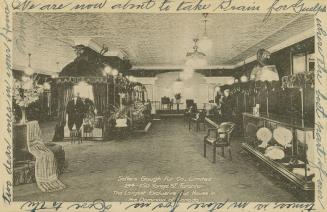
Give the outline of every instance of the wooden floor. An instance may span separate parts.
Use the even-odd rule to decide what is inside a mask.
[[[194,199],[200,201],[253,201],[257,202],[284,201],[288,202],[303,201],[303,197],[296,195],[285,188],[285,184],[277,179],[270,176],[266,169],[262,169],[246,152],[240,149],[240,138],[233,138],[232,151],[234,161],[218,156],[216,165],[211,162],[212,156],[210,146],[207,151],[207,158],[203,158],[203,140],[204,132],[189,131],[187,124],[183,122],[183,118],[164,117],[159,120],[153,121],[153,125],[146,134],[131,135],[123,139],[105,142],[85,142],[81,144],[61,143],[65,148],[68,167],[60,177],[63,183],[67,186],[65,190],[53,193],[42,193],[35,184],[21,185],[14,188],[14,201],[30,200],[65,201],[92,201],[96,199],[102,199],[108,201],[128,201],[135,200],[141,197],[152,200],[172,198],[176,192],[185,191],[182,200]],[[53,136],[53,123],[51,124],[42,124],[44,138],[49,139]],[[121,177],[136,178],[139,180],[128,187]],[[142,177],[147,178],[157,179],[157,182],[140,182]],[[173,183],[177,183],[177,187],[171,190],[164,187]],[[173,179],[168,183],[162,179],[166,176]],[[143,183],[147,183],[148,188],[139,186]],[[138,196],[136,192],[145,192]],[[199,179],[207,179],[207,181],[199,181]],[[131,190],[135,193],[125,193]]]

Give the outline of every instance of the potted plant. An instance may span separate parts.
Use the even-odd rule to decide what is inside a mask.
[[[43,87],[34,82],[32,79],[28,79],[24,81],[15,80],[14,83],[13,94],[13,98],[18,106],[20,106],[20,107],[22,114],[21,118],[20,123],[25,123],[26,121],[26,108],[32,103],[38,100],[39,99],[39,95],[43,92]]]
[[[182,99],[181,93],[178,93],[176,94],[175,95],[176,102],[178,105],[181,101],[181,97]]]

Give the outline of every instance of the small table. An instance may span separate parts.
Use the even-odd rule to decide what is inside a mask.
[[[181,111],[180,110],[179,106],[183,104],[184,103],[173,103],[177,105],[177,112]]]

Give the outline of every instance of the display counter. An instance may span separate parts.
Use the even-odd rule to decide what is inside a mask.
[[[257,116],[247,113],[243,113],[244,142],[242,143],[242,147],[261,161],[293,183],[298,187],[304,190],[314,190],[314,182],[313,184],[314,172],[310,167],[308,162],[313,161],[314,147],[314,128],[313,123],[309,123],[301,119],[295,119],[291,117],[286,117],[274,115],[265,115],[261,114]]]

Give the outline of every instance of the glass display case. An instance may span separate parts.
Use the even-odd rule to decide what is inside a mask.
[[[261,161],[293,183],[298,187],[304,190],[314,190],[314,185],[313,181],[314,175],[313,169],[308,165],[313,161],[314,141],[314,128],[313,123],[309,123],[302,119],[294,119],[291,117],[286,117],[274,115],[263,115],[265,114],[254,115],[250,113],[243,113],[244,142],[242,143],[242,147]]]

